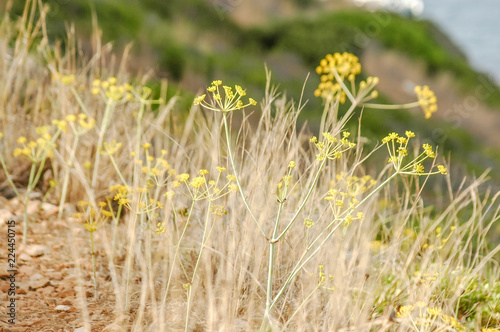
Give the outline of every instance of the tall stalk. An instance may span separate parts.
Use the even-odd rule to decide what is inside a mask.
[[[228,149],[228,154],[232,167],[233,171],[240,194],[245,205],[252,218],[265,238],[269,240],[268,236],[253,213],[248,203],[245,195],[242,188],[239,177],[237,169],[235,165],[233,154],[231,147],[229,128],[227,121],[227,116],[225,112],[223,112],[223,119],[224,123],[226,140]]]

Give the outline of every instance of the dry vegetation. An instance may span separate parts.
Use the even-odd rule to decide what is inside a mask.
[[[319,136],[315,140],[305,127],[297,131],[296,118],[305,106],[288,100],[269,85],[264,99],[256,106],[219,104],[197,98],[194,104],[215,108],[217,112],[194,105],[185,117],[175,109],[176,98],[152,100],[150,90],[142,86],[147,79],[135,80],[127,75],[126,53],[120,63],[95,36],[92,56],[82,55],[71,32],[63,45],[49,45],[44,33],[44,11],[29,1],[24,17],[13,23],[6,16],[0,27],[0,152],[1,159],[0,190],[15,197],[3,202],[17,220],[18,243],[59,241],[68,253],[65,274],[73,279],[76,292],[70,298],[78,315],[72,323],[59,328],[82,327],[88,331],[253,330],[336,331],[426,331],[491,330],[500,326],[500,287],[496,259],[500,247],[489,248],[487,233],[500,217],[498,195],[479,189],[486,176],[454,186],[444,167],[436,168],[433,148],[412,142],[424,139],[410,133],[370,139],[382,141],[374,151],[363,151],[361,132],[347,136],[344,126],[360,117],[362,104],[376,97],[374,77],[350,88],[349,73],[330,72],[333,78],[317,92],[327,100]],[[31,201],[50,202],[59,211],[40,220],[27,213]],[[432,177],[439,177],[441,205],[421,198],[425,183]],[[368,170],[363,162],[374,153],[385,153],[388,147],[390,162]],[[243,89],[221,91],[221,99],[248,101]],[[21,310],[32,289],[17,296]],[[337,114],[342,98],[350,107],[346,114]],[[349,58],[350,70],[354,76],[357,71],[356,59]],[[217,97],[218,82],[213,83],[208,93]],[[49,327],[33,325],[22,329],[35,331]],[[59,298],[58,289],[43,296]],[[46,308],[48,318],[54,310],[55,303]],[[254,124],[249,119],[250,111],[258,115]],[[7,322],[2,306],[2,325]],[[166,81],[160,95],[166,96]],[[424,105],[426,116],[432,111]]]

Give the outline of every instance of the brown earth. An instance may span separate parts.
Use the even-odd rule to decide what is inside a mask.
[[[7,200],[0,197],[0,227],[2,240],[0,246],[0,295],[3,300],[0,309],[0,332],[15,331],[44,331],[85,332],[83,317],[87,316],[93,331],[116,331],[113,324],[114,314],[113,310],[114,298],[113,290],[106,271],[100,268],[98,273],[99,289],[99,299],[95,298],[93,286],[89,234],[73,220],[56,220],[54,213],[56,207],[46,204],[43,210],[39,201],[32,202],[30,211],[31,227],[29,231],[27,245],[22,245],[22,206],[17,199]],[[15,301],[16,309],[15,325],[10,325],[4,300],[11,299],[8,295],[9,287],[8,273],[6,271],[8,250],[7,243],[7,220],[16,219],[15,233],[16,244],[15,248],[17,273],[15,277],[16,293]],[[97,260],[106,259],[97,252]]]

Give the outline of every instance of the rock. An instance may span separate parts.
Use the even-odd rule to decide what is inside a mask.
[[[15,210],[17,210],[19,208],[20,204],[21,204],[19,199],[16,197],[12,199],[9,202],[10,207]]]
[[[48,319],[47,318],[43,318],[41,319],[36,319],[31,321],[23,322],[23,325],[30,326],[43,326],[47,324],[48,323]]]
[[[75,205],[70,203],[66,203],[65,205],[64,203],[64,210],[65,214],[70,215],[71,215],[77,212],[76,208],[75,210]]]
[[[6,271],[9,269],[6,265],[5,268],[0,268],[0,279],[7,279],[12,274]]]
[[[62,291],[59,296],[61,297],[61,298],[72,297],[76,296],[76,291],[73,289],[68,289],[63,291]]]
[[[36,289],[36,292],[39,294],[43,295],[44,297],[48,297],[54,294],[54,290],[55,288],[51,286],[50,281],[49,284],[41,288]],[[55,301],[57,300],[53,299],[52,300],[54,301],[54,305],[56,304]]]
[[[4,293],[8,293],[9,289],[10,289],[10,285],[7,283],[3,283],[5,284],[0,285],[0,291]]]
[[[124,330],[118,324],[114,323],[108,325],[101,331],[106,332],[120,332]]]
[[[46,286],[50,285],[50,280],[42,275],[38,273],[36,273],[30,277],[30,283],[29,285],[30,289],[36,290],[40,288],[46,287]]]
[[[31,256],[25,253],[22,253],[18,256],[19,260],[24,261],[30,261],[32,260]]]
[[[50,250],[46,247],[42,245],[28,245],[30,246],[26,246],[25,250],[24,250],[26,254],[32,257],[37,257],[41,256],[45,254],[49,254],[50,252]]]
[[[59,209],[58,207],[52,204],[48,203],[44,202],[46,203],[42,203],[41,208],[47,216],[49,216],[53,215],[57,213]]]
[[[10,210],[4,209],[0,209],[0,226],[1,226],[7,222],[9,220],[13,220],[14,218],[14,217]]]
[[[70,306],[66,305],[59,305],[55,307],[55,310],[58,311],[64,311],[69,312],[71,308]]]
[[[86,332],[86,331],[85,327],[81,327],[74,329],[74,331],[72,332]]]
[[[28,215],[32,215],[37,214],[40,208],[41,202],[37,200],[33,200],[28,202],[27,211]]]

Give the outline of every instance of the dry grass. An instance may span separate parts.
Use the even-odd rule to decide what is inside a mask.
[[[104,209],[118,211],[110,187],[117,184],[129,184],[129,208],[123,207],[121,218],[96,224],[97,230],[91,232],[96,248],[96,281],[112,284],[114,289],[113,308],[116,326],[124,330],[141,331],[197,330],[224,331],[266,329],[307,331],[438,331],[448,331],[499,326],[500,318],[493,315],[486,317],[482,306],[497,308],[500,300],[498,286],[498,267],[494,260],[500,248],[488,249],[487,232],[500,217],[498,195],[478,191],[486,176],[453,187],[449,176],[443,184],[442,210],[435,209],[419,195],[428,177],[400,176],[370,196],[356,212],[364,212],[364,219],[344,226],[345,219],[337,220],[338,229],[296,275],[270,311],[270,325],[263,324],[267,292],[269,245],[236,192],[215,200],[194,200],[184,195],[190,186],[174,187],[176,176],[165,173],[166,186],[153,185],[144,196],[135,187],[147,187],[151,174],[142,172],[148,156],[163,157],[177,174],[188,173],[193,179],[202,168],[209,171],[207,178],[217,177],[219,165],[234,175],[229,159],[221,114],[193,106],[185,118],[175,110],[176,98],[160,101],[157,112],[150,112],[151,104],[136,97],[132,101],[114,102],[110,124],[104,125],[107,96],[92,94],[94,80],[116,77],[118,85],[129,82],[126,53],[119,63],[108,47],[95,37],[91,57],[81,54],[73,34],[69,32],[65,47],[50,45],[44,34],[44,11],[40,9],[41,19],[35,21],[36,1],[19,22],[11,22],[5,17],[0,28],[0,121],[0,150],[8,173],[0,172],[0,189],[5,192],[11,187],[6,174],[10,175],[20,197],[25,196],[31,164],[26,158],[14,157],[18,137],[36,138],[35,128],[82,113],[96,120],[95,128],[82,135],[74,149],[75,133],[60,131],[52,157],[47,159],[35,191],[46,193],[51,179],[57,182],[46,198],[59,205],[65,174],[70,174],[65,201],[70,203],[62,217],[73,228],[89,222],[88,209],[76,218],[69,212],[82,199],[98,209],[98,202],[106,202]],[[297,130],[297,117],[304,107],[281,96],[269,83],[265,97],[258,106],[228,117],[232,124],[231,144],[242,190],[258,222],[270,238],[279,209],[276,185],[288,171],[290,160],[297,163],[286,200],[282,205],[280,230],[291,220],[310,188],[314,189],[296,222],[276,248],[272,285],[274,295],[284,285],[295,265],[314,250],[305,251],[309,241],[321,235],[332,218],[330,202],[324,199],[334,183],[337,190],[348,192],[353,186],[337,179],[337,174],[362,177],[368,174],[381,183],[392,174],[391,167],[383,165],[378,169],[365,169],[363,162],[373,151],[364,151],[361,143],[338,159],[327,161],[316,184],[315,176],[320,166],[307,128]],[[97,178],[93,179],[100,132],[104,127],[103,142],[115,140],[123,145],[111,156],[99,155]],[[326,107],[322,128],[332,129],[335,136],[341,135],[342,128],[331,107]],[[487,301],[469,303],[479,283],[491,285]],[[88,299],[82,292],[80,309],[87,331],[92,327],[86,308],[87,301],[100,301],[99,296]],[[162,205],[141,214],[141,202],[148,204],[160,200]],[[220,216],[209,213],[214,204],[223,205],[227,213]],[[412,315],[404,317],[404,305],[414,305]],[[78,262],[83,253],[75,250],[69,259]],[[316,223],[309,229],[302,223],[307,217]],[[360,201],[371,193],[371,189],[356,195]],[[77,264],[77,273],[83,284],[84,274]],[[426,308],[442,312],[433,316]],[[163,197],[171,189],[176,195]],[[57,125],[52,125],[52,133],[57,133]],[[147,150],[140,146],[151,143]]]

